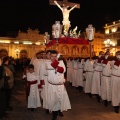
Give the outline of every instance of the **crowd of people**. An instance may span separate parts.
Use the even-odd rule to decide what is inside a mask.
[[[56,120],[58,115],[62,117],[64,116],[62,111],[66,111],[72,108],[71,107],[70,101],[64,84],[67,80],[69,82],[71,86],[76,87],[79,91],[83,91],[84,92],[91,98],[95,95],[98,102],[103,101],[106,108],[110,103],[114,108],[115,113],[119,113],[120,93],[119,91],[120,87],[120,77],[119,73],[120,69],[120,51],[117,51],[115,56],[110,56],[110,52],[108,51],[105,53],[102,51],[99,52],[99,56],[94,56],[91,58],[83,58],[79,57],[73,58],[74,57],[69,57],[66,59],[59,53],[55,50],[46,50],[48,51],[43,51],[36,53],[36,56],[30,60],[31,59],[24,59],[21,63],[19,59],[20,66],[21,64],[21,68],[24,72],[23,73],[22,80],[24,81],[25,85],[27,105],[28,110],[34,111],[35,109],[39,107],[43,107],[45,109],[45,113],[47,114],[52,113],[52,120]],[[2,59],[0,59],[0,113],[0,117],[6,117],[7,115],[6,111],[8,110],[12,110],[12,107],[10,105],[10,101],[12,90],[14,86],[15,82],[14,79],[15,71],[17,70],[18,66],[16,66],[16,62],[13,58],[9,57],[5,57]]]
[[[23,73],[23,80],[27,82],[25,82],[26,90],[26,95],[28,106],[27,106],[29,110],[33,111],[37,108],[42,106],[45,110],[46,115],[47,114],[52,113],[53,117],[52,116],[52,120],[56,120],[58,115],[62,117],[64,116],[62,112],[72,108],[71,107],[71,106],[69,98],[65,87],[64,84],[66,80],[65,81],[65,76],[66,68],[63,57],[55,50],[50,50],[46,51],[42,51],[38,53],[36,53],[36,57],[32,59],[30,63]]]
[[[105,54],[103,51],[99,51],[99,56],[95,56],[90,59],[91,58],[79,58],[81,57],[75,58],[69,57],[67,60],[67,79],[70,83],[73,86],[77,88],[81,91],[82,90],[91,98],[94,96],[96,96],[98,102],[103,101],[105,106],[107,107],[110,103],[114,108],[115,113],[119,113],[120,94],[119,89],[120,91],[120,51],[117,51],[115,56],[110,56],[110,52],[108,50]]]
[[[119,105],[120,101],[119,94],[119,82],[120,74],[119,76],[120,55],[120,51],[117,51],[115,56],[111,56],[109,50],[105,53],[102,51],[99,52],[99,56],[94,56],[91,58],[83,58],[79,57],[75,58],[69,57],[65,60],[61,55],[56,52],[58,51],[52,51],[48,50],[46,53],[45,51],[36,54],[36,58],[31,60],[31,64],[33,64],[34,68],[34,70],[39,76],[38,80],[40,80],[39,83],[40,97],[42,99],[43,103],[43,108],[47,109],[46,110],[46,113],[52,112],[53,114],[53,120],[57,120],[56,119],[59,114],[63,116],[62,110],[63,111],[71,108],[70,102],[66,91],[63,91],[65,86],[64,87],[65,80],[69,82],[71,86],[75,87],[80,91],[84,91],[91,98],[95,95],[98,102],[103,101],[106,108],[110,103],[114,108],[115,113],[119,113]],[[67,71],[67,77],[65,74],[66,69]],[[64,97],[62,96],[65,95]]]
[[[24,69],[24,67],[28,65],[30,61],[30,59],[14,59],[14,58],[10,56],[6,56],[4,57],[0,57],[0,118],[7,117],[8,117],[8,115],[7,111],[9,111],[13,110],[13,109],[10,103],[11,103],[11,97],[14,85],[15,85],[15,79],[14,81],[16,71]]]
[[[14,61],[8,57],[4,57],[3,59],[0,59],[0,118],[5,117],[7,117],[7,115],[6,111],[8,110],[12,110],[12,107],[10,106],[10,102],[12,90],[14,85],[14,75],[15,71],[14,66]]]

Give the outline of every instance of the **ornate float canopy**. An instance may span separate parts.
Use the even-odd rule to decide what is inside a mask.
[[[58,43],[56,43],[56,39],[51,40],[46,46],[46,49],[56,50],[61,53],[64,57],[72,57],[70,56],[75,57],[85,57],[83,58],[89,57],[89,42],[83,38],[76,38],[62,37],[64,38],[60,38],[58,39]]]

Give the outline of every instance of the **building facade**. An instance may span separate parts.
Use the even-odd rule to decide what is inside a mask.
[[[112,54],[113,52],[115,54],[116,51],[120,50],[120,20],[117,21],[113,21],[112,23],[105,24],[105,28],[104,26],[105,32],[105,38],[108,42],[107,41],[108,45],[109,46],[106,45],[110,50]],[[109,45],[110,41],[112,43]]]
[[[44,38],[44,34],[39,34],[39,31],[37,30],[28,29],[27,32],[23,32],[19,31],[18,34],[19,35],[15,38],[5,37],[0,37],[0,56],[11,56],[15,58],[23,58],[25,57],[30,58],[34,57],[36,53],[42,50],[45,50],[46,46],[45,45]]]
[[[96,34],[95,32],[94,39],[92,42],[93,50],[97,56],[99,55],[99,51],[105,51],[104,47],[105,47],[104,43],[105,37],[105,35],[99,32],[97,32]]]

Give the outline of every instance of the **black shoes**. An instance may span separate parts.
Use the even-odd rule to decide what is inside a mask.
[[[96,97],[97,98],[97,102],[100,103],[101,98],[98,94]]]
[[[69,83],[71,87],[72,85],[71,81],[70,83]]]
[[[108,105],[108,101],[106,100],[104,100],[104,106],[107,107]]]
[[[47,108],[46,113],[47,114],[49,114],[49,110]]]
[[[83,87],[81,86],[79,86],[79,91],[80,93],[83,89]]]
[[[119,106],[116,106],[114,107],[115,113],[119,113]]]
[[[34,108],[26,108],[32,112],[34,112]]]
[[[64,116],[62,112],[60,112],[57,114],[61,117],[65,117]]]
[[[59,111],[52,111],[53,116],[52,120],[57,120],[57,118]]]
[[[31,108],[32,113],[34,110],[34,108]]]
[[[87,93],[87,95],[91,98],[92,98],[92,94],[91,93]]]
[[[52,112],[53,116],[52,120],[57,120],[57,116],[59,115],[60,117],[64,117],[63,113],[59,110],[60,111],[54,111]]]

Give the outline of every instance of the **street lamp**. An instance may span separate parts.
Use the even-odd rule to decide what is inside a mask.
[[[111,40],[110,39],[106,39],[108,40],[104,41],[105,46],[110,49],[110,48],[112,45],[113,44]]]
[[[21,51],[17,48],[16,47],[15,52],[18,59],[18,56],[20,52]]]
[[[58,39],[60,38],[61,34],[61,28],[60,21],[55,21],[55,23],[52,27],[53,31],[52,32],[53,37],[56,39],[56,44],[58,44]]]
[[[110,51],[111,48],[115,49],[115,43],[114,43],[109,39],[108,39],[104,41],[105,47],[107,50],[108,51]]]
[[[95,30],[95,28],[91,25],[93,24],[89,24],[88,27],[87,29],[86,27],[86,32],[88,42],[89,40],[90,50],[90,59],[92,59],[92,42],[94,38]]]

